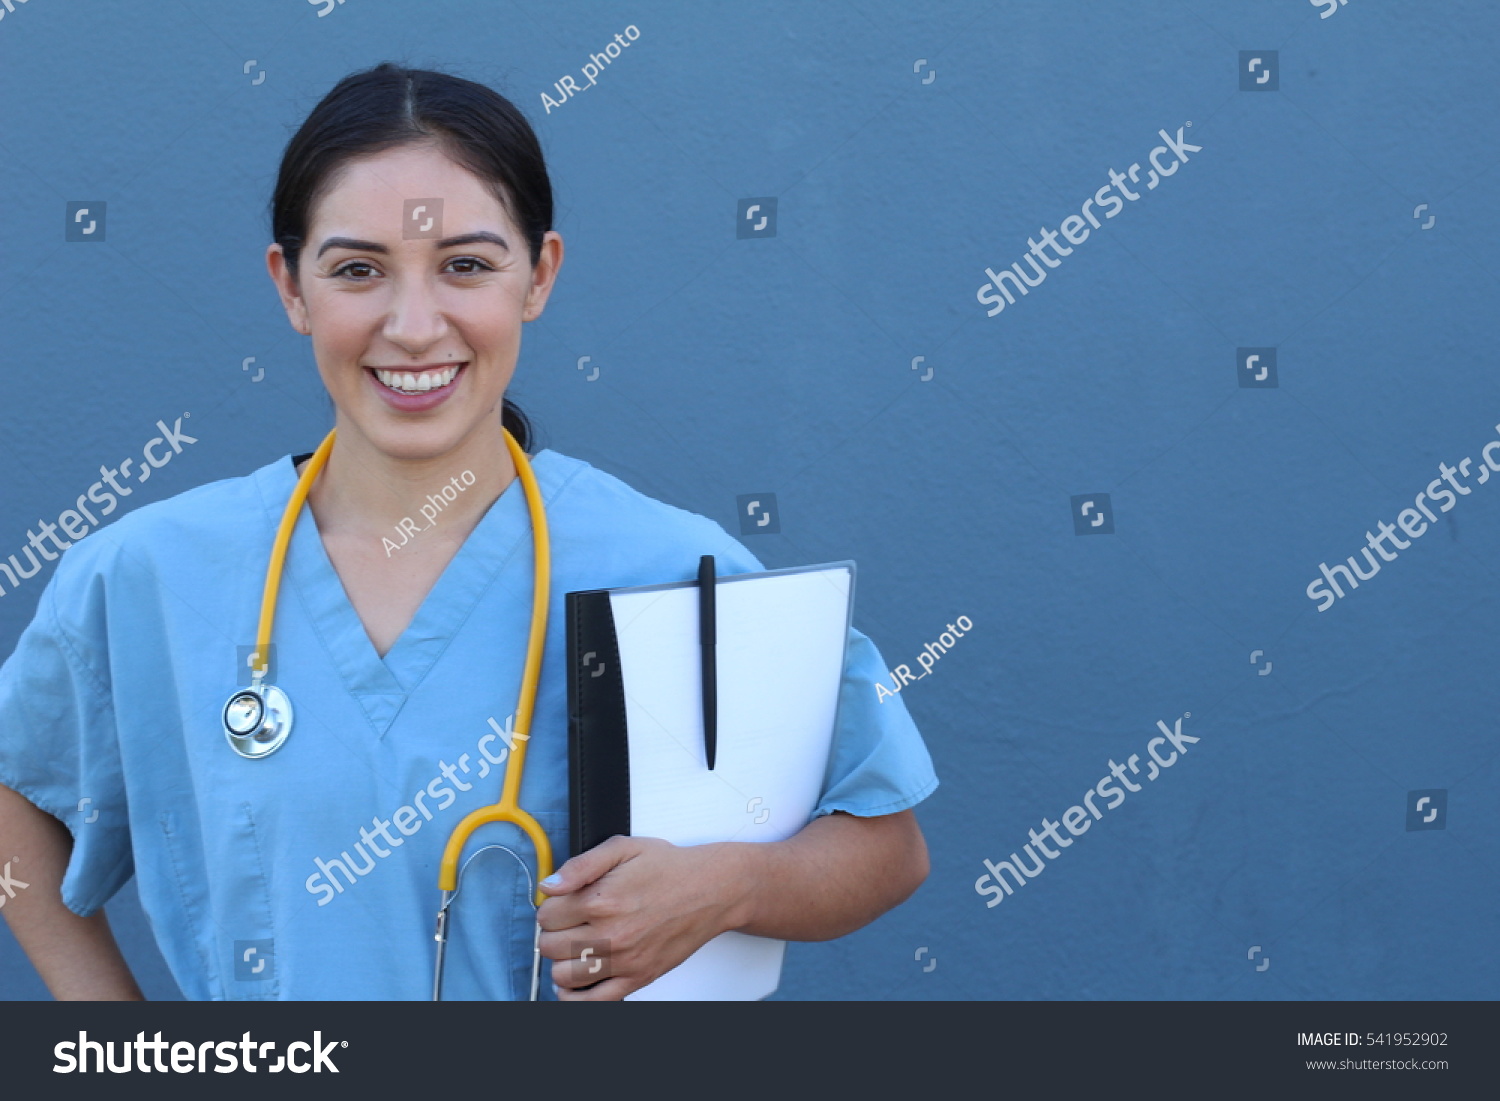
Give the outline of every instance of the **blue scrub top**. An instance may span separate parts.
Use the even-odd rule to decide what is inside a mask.
[[[67,824],[75,839],[61,894],[70,910],[85,916],[102,905],[134,874],[161,951],[187,999],[426,999],[431,994],[438,863],[450,831],[466,812],[497,800],[521,680],[533,585],[532,536],[523,488],[515,479],[475,526],[390,652],[378,656],[326,553],[310,509],[304,507],[291,541],[275,618],[272,681],[287,690],[296,715],[289,741],[268,759],[242,760],[225,742],[220,715],[254,639],[269,550],[297,474],[289,455],[245,477],[217,482],[135,510],[64,553],[16,650],[0,669],[0,781]],[[552,547],[551,613],[520,801],[549,834],[559,866],[569,853],[564,593],[695,578],[699,555],[714,554],[721,575],[762,570],[761,562],[713,521],[652,499],[583,461],[544,449],[531,460],[547,509]],[[885,815],[911,807],[937,787],[930,757],[901,699],[876,696],[886,667],[871,640],[851,629],[832,762],[817,814]],[[534,913],[526,874],[511,856],[492,850],[479,856],[462,879],[445,974],[445,999],[504,999],[528,996]],[[475,832],[464,857],[491,843],[509,845],[535,867],[529,842],[512,825],[490,824]],[[543,961],[543,997],[551,997],[549,961]]]

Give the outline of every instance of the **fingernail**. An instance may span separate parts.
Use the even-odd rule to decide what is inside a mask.
[[[559,873],[554,873],[541,880],[540,885],[545,888],[553,888],[561,885],[562,879]]]

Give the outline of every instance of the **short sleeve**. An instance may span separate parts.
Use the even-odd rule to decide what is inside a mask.
[[[931,757],[917,728],[898,693],[877,691],[877,684],[888,676],[881,654],[870,638],[851,626],[841,686],[834,739],[822,796],[814,811],[814,818],[841,810],[857,817],[878,817],[911,808],[931,794],[938,785]],[[715,525],[720,547],[722,573],[763,571],[766,567],[748,549]]]
[[[859,817],[873,817],[895,813],[914,806],[934,791],[938,784],[930,755],[899,694],[877,692],[877,683],[886,676],[883,660],[874,643],[864,634],[851,627],[839,702],[837,724],[825,790],[814,812],[817,817],[840,810]]]
[[[83,917],[98,909],[130,878],[133,868],[123,779],[111,692],[101,672],[83,658],[84,643],[64,629],[58,606],[68,572],[61,567],[45,588],[35,616],[0,670],[0,782],[64,823],[73,834],[74,845],[61,888],[63,902]],[[86,622],[88,597],[80,597],[75,609]],[[99,598],[99,586],[72,575]]]
[[[898,692],[876,688],[888,675],[881,655],[871,638],[851,626],[849,631],[832,748],[821,796],[813,812],[814,817],[842,811],[858,817],[879,817],[911,808],[931,794],[938,785],[931,757]],[[758,557],[711,519],[678,512],[702,526],[690,543],[714,548],[716,565],[720,576],[766,571]]]

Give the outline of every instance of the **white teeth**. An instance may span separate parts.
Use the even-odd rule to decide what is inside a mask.
[[[460,369],[456,365],[438,370],[418,373],[376,369],[374,373],[382,384],[398,392],[415,393],[422,393],[445,386],[452,382]]]

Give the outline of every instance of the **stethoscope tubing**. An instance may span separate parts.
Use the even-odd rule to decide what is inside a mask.
[[[538,873],[529,884],[537,908],[544,899],[538,884],[553,872],[552,849],[544,828],[518,804],[541,670],[550,601],[550,539],[543,498],[528,457],[508,429],[502,428],[503,437],[525,494],[533,537],[534,577],[532,614],[512,745],[498,802],[470,812],[455,826],[446,843],[439,866],[439,888],[443,896],[437,919],[434,1000],[440,1000],[450,906],[457,895],[462,848],[477,828],[492,821],[516,824],[533,841]],[[256,635],[256,649],[251,659],[252,685],[231,695],[222,715],[223,725],[230,744],[240,756],[255,760],[279,750],[291,730],[291,706],[283,689],[262,683],[269,670],[270,645],[281,578],[291,537],[312,485],[326,465],[336,440],[336,429],[330,431],[304,467],[281,517],[268,563]],[[539,923],[534,934],[531,1000],[537,1000],[540,964]]]

